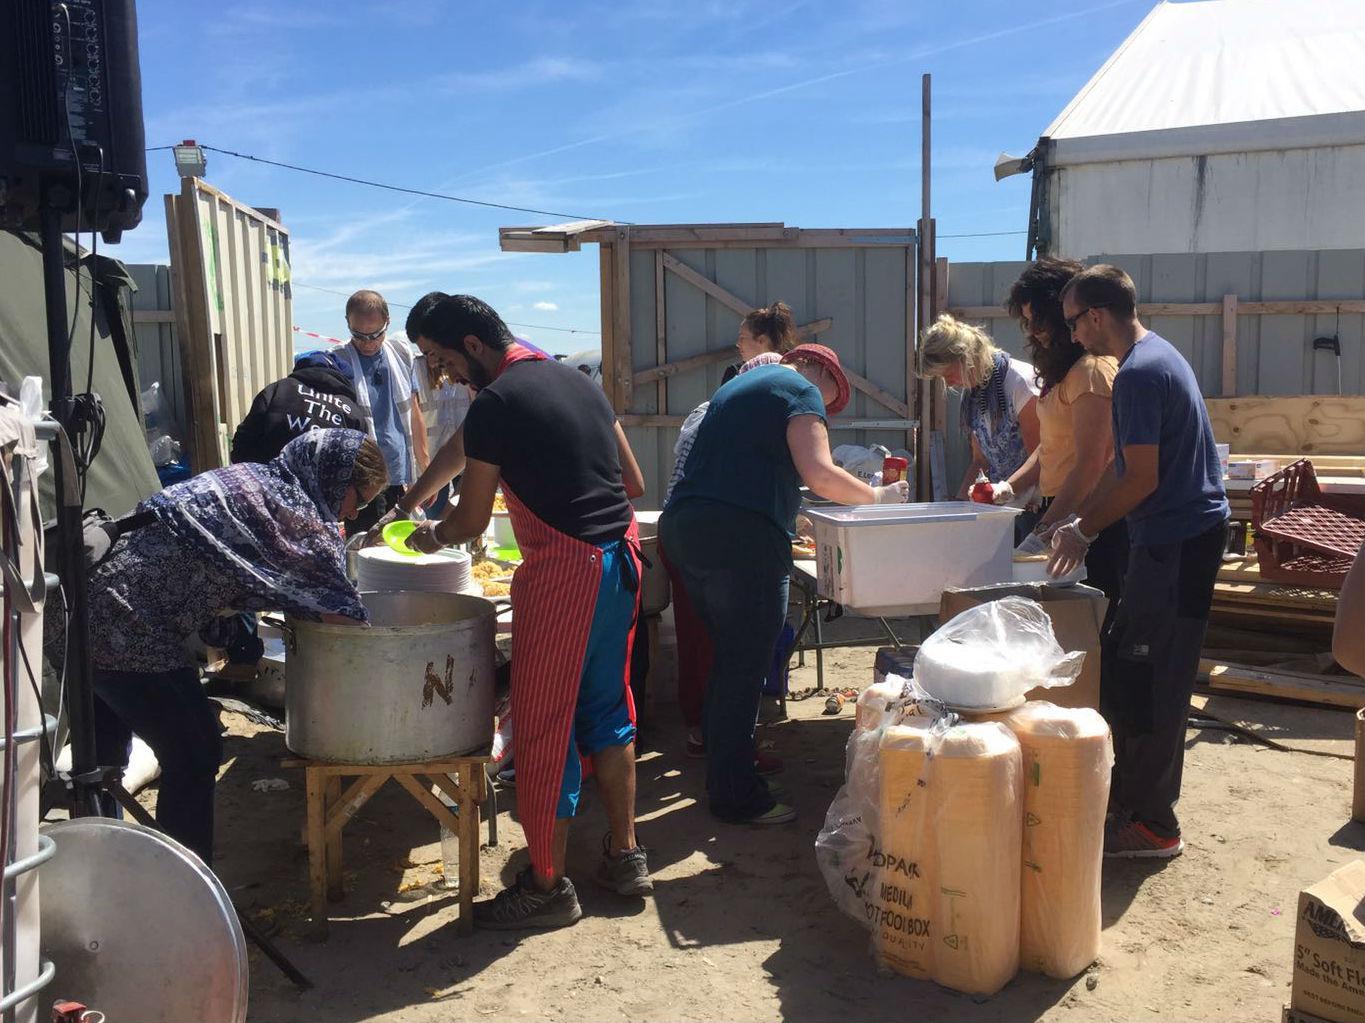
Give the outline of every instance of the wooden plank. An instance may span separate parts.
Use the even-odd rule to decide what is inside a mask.
[[[928,431],[931,488],[930,493],[934,501],[945,501],[951,496],[946,475],[945,436],[940,430]]]
[[[325,932],[327,917],[327,844],[325,822],[325,800],[327,779],[323,773],[308,769],[305,774],[306,792],[306,830],[309,865],[311,907],[314,927]]]
[[[617,380],[617,412],[629,412],[633,399],[633,342],[630,310],[631,306],[630,273],[630,246],[628,229],[620,228],[614,245],[613,310],[613,370]]]
[[[704,353],[671,363],[667,363],[632,374],[635,386],[642,386],[677,375],[706,367],[713,364],[738,360],[737,351],[732,345],[722,349]],[[833,320],[827,317],[799,326],[797,331],[803,338],[827,331],[833,326]]]
[[[902,418],[911,418],[911,410],[907,404],[883,388],[871,382],[861,375],[845,367],[844,373],[852,386],[865,394]]]
[[[666,304],[665,270],[663,259],[664,254],[661,250],[655,253],[654,265],[655,273],[655,344],[656,366],[663,366],[667,364],[666,326]],[[665,415],[668,413],[667,388],[666,378],[660,377],[656,385],[656,413]]]
[[[221,414],[218,401],[205,263],[198,206],[190,180],[185,180],[180,196],[166,195],[167,224],[174,281],[176,289],[177,335],[180,347],[187,420],[190,430],[190,461],[196,472],[220,465],[218,454],[217,425]]]
[[[1293,672],[1264,670],[1245,665],[1227,664],[1201,659],[1199,671],[1208,676],[1210,687],[1218,691],[1244,693],[1305,701],[1329,706],[1353,709],[1365,708],[1365,684],[1342,677]]]
[[[1234,454],[1256,451],[1280,454],[1336,454],[1358,456],[1365,454],[1365,396],[1339,396],[1308,395],[1304,396],[1205,399],[1215,436],[1220,442],[1229,443]]]
[[[1239,315],[1330,315],[1339,311],[1343,314],[1365,314],[1365,300],[1311,300],[1247,301],[1236,304]],[[1221,302],[1141,303],[1138,308],[1139,316],[1146,318],[1157,316],[1222,316],[1225,305]],[[1007,315],[1001,306],[963,306],[948,310],[957,318],[971,320],[1003,318]]]
[[[460,834],[460,822],[440,800],[412,774],[404,772],[393,774],[394,779],[435,818],[440,826],[447,828],[453,834]]]
[[[330,901],[340,901],[344,894],[344,882],[342,864],[342,838],[339,828],[336,833],[328,835],[326,854],[328,885],[327,894]],[[341,776],[331,776],[326,779],[325,788],[327,805],[332,806],[339,799],[341,787]]]
[[[912,244],[905,249],[905,310],[906,314],[904,348],[905,370],[905,392],[907,404],[918,407],[917,394],[919,380],[916,370],[916,340],[919,335],[915,302],[916,262],[916,249]],[[910,500],[916,500],[915,494],[924,493],[919,488],[920,471],[916,465],[914,474],[910,478],[913,492]],[[907,432],[906,450],[914,454],[918,446],[918,433]]]
[[[380,772],[367,774],[353,782],[340,797],[329,805],[326,825],[326,836],[329,843],[387,781],[390,773],[386,767]],[[315,773],[329,777],[337,776],[338,772],[319,771],[315,768],[309,768],[310,774]]]
[[[669,253],[663,252],[663,263],[666,269],[699,289],[741,317],[746,316],[755,306],[737,297],[730,292],[698,272]]]
[[[803,341],[814,337],[831,329],[834,322],[829,316],[796,326],[796,333]]]
[[[481,789],[475,789],[482,779],[476,779],[475,772],[482,774],[482,768],[476,768],[471,765],[462,765],[459,773],[460,789],[463,795],[460,805],[461,827],[456,833],[459,837],[459,892],[460,912],[458,928],[461,933],[467,934],[473,931],[473,900],[479,889],[479,804],[475,799],[476,793],[481,794]]]
[[[178,317],[175,309],[133,309],[132,314],[133,324],[151,324],[174,323]]]
[[[1237,342],[1236,335],[1238,300],[1235,294],[1224,295],[1222,302],[1222,359],[1221,370],[1222,394],[1229,397],[1235,395],[1237,390]]]
[[[615,322],[614,301],[614,243],[605,243],[599,246],[599,277],[601,352],[600,364],[603,371],[603,387],[614,409],[620,411],[617,382],[611,370],[614,365],[615,340],[614,335]]]

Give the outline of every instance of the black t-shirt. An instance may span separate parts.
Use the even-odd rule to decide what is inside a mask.
[[[602,389],[585,374],[552,360],[525,360],[510,364],[494,382],[480,391],[470,406],[464,426],[467,457],[499,466],[504,483],[533,514],[556,530],[587,543],[600,544],[621,539],[630,525],[632,510],[625,493],[615,431],[615,416]]]
[[[361,418],[353,385],[348,378],[336,370],[319,366],[305,366],[295,370],[290,376],[266,386],[255,398],[248,413],[234,434],[230,454],[230,462],[267,462],[276,457],[289,441],[313,429],[338,427],[366,431],[365,419]]]

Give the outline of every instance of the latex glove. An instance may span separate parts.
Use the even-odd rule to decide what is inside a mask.
[[[1048,564],[1048,573],[1054,578],[1065,576],[1080,566],[1083,562],[1089,547],[1095,538],[1086,536],[1080,529],[1078,521],[1071,521],[1057,528],[1051,539],[1052,554]]]
[[[1011,484],[1003,480],[992,484],[993,493],[992,498],[993,505],[1002,505],[1010,503],[1015,498],[1015,492]]]
[[[1066,518],[1055,521],[1047,525],[1040,525],[1035,528],[1034,533],[1046,546],[1050,546],[1053,535],[1060,527],[1069,523],[1078,521],[1079,515],[1073,514]]]
[[[909,490],[908,480],[882,486],[873,486],[875,504],[896,504],[908,502]]]
[[[410,518],[396,504],[377,520],[377,521],[364,535],[364,539],[361,546],[366,547],[374,546],[382,542],[382,532],[384,527],[395,521]]]
[[[1015,548],[1015,553],[1021,555],[1033,555],[1040,554],[1049,549],[1048,543],[1038,533],[1032,533]]]
[[[414,531],[407,539],[406,543],[409,548],[423,554],[433,554],[448,546],[435,534],[439,523],[433,520],[427,520],[419,523]]]

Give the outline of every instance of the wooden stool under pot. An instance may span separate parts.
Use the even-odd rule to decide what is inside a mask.
[[[459,837],[458,933],[467,934],[473,930],[472,904],[479,887],[479,830],[481,805],[488,797],[487,756],[461,756],[416,763],[371,765],[335,763],[301,758],[285,759],[281,766],[304,768],[306,780],[307,827],[311,904],[315,933],[324,938],[328,931],[327,900],[338,901],[343,897],[342,832],[345,825],[388,780],[396,780],[440,825]],[[458,813],[453,813],[432,790],[434,786],[457,805]],[[342,778],[356,779],[343,789]]]

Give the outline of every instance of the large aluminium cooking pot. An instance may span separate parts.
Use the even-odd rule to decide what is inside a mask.
[[[495,604],[482,598],[455,594],[399,591],[362,593],[362,598],[371,616],[370,628],[290,619],[287,626],[286,744],[293,752],[315,759],[346,763],[380,764],[414,762],[467,753],[488,745],[492,738],[494,698]]]

